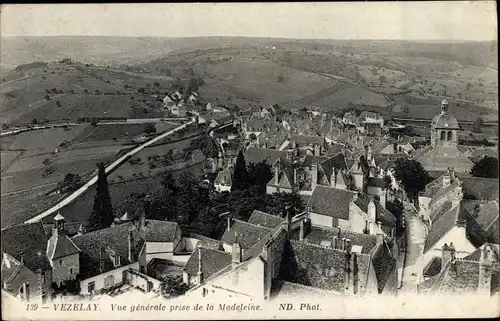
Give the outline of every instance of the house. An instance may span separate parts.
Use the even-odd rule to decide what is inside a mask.
[[[285,281],[293,284],[297,284],[310,288],[326,290],[329,295],[352,296],[375,295],[375,294],[396,295],[398,286],[396,260],[391,251],[394,242],[381,235],[371,235],[356,233],[336,228],[326,228],[313,226],[310,231],[302,237],[294,235],[285,249],[285,259],[281,272]]]
[[[2,264],[1,269],[2,289],[16,297],[28,302],[40,302],[44,303],[51,298],[53,290],[52,287],[52,266],[47,254],[47,247],[48,239],[41,221],[29,224],[25,224],[3,229],[1,234],[2,242]]]
[[[231,190],[232,182],[232,176],[234,171],[234,167],[230,166],[229,166],[224,169],[218,172],[217,176],[214,182],[215,189],[219,192],[229,191]]]
[[[178,117],[185,117],[187,112],[187,107],[181,102],[175,105],[171,106],[169,110],[172,114]]]
[[[174,106],[175,105],[175,101],[167,94],[164,98],[163,101],[163,107],[170,110],[170,108]]]
[[[395,232],[396,219],[390,212],[380,205],[380,203],[367,195],[345,190],[332,189],[327,187],[317,186],[314,190],[312,195],[307,205],[308,213],[312,226],[332,227],[336,227],[341,229],[359,233],[374,234],[381,233],[389,236],[393,236]]]
[[[261,212],[254,216],[251,223],[235,220],[233,221],[228,217],[229,225],[221,240],[225,249],[231,256],[231,263],[227,265],[227,256],[221,253],[216,254],[212,251],[207,257],[202,254],[208,252],[203,249],[194,253],[193,258],[198,254],[197,263],[192,263],[195,267],[188,269],[191,271],[198,270],[194,284],[199,283],[191,288],[186,295],[190,298],[198,298],[210,296],[233,298],[240,298],[266,300],[270,299],[272,289],[279,280],[279,273],[282,262],[284,249],[287,238],[291,217],[287,220],[282,220],[282,223],[273,228],[267,228],[262,225],[274,226],[273,221],[265,216],[271,216]],[[219,263],[209,265],[206,270],[211,273],[218,268],[222,269],[206,277],[204,273],[206,264],[215,256],[219,256]],[[205,257],[209,258],[206,262]]]
[[[296,148],[310,151],[310,153],[316,156],[322,155],[325,147],[326,147],[326,142],[324,137],[320,136],[315,136],[295,135],[291,135],[290,140],[292,149],[296,149]]]
[[[498,258],[498,249],[487,243],[475,251],[464,258],[460,258],[456,256],[456,250],[453,244],[444,244],[442,247],[442,255],[426,267],[424,273],[426,280],[418,286],[419,293],[426,294],[434,294],[461,295],[474,294],[479,295],[478,298],[488,298],[499,293],[499,288],[500,272]]]

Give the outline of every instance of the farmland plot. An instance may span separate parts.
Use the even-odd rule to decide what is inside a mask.
[[[1,158],[0,159],[1,169],[2,173],[6,167],[10,165],[10,163],[16,159],[22,152],[18,151],[1,151],[0,154]]]
[[[202,74],[205,72],[212,77],[219,79],[219,81],[228,83],[252,97],[270,103],[277,103],[295,100],[322,90],[335,84],[335,81],[327,77],[312,73],[298,70],[282,66],[275,63],[263,61],[242,61],[235,57],[236,60],[214,65],[202,66],[196,66],[196,74]],[[207,80],[207,84],[211,83]]]
[[[107,125],[90,126],[80,133],[74,140],[80,142],[90,142],[106,140],[113,140],[113,138],[120,139],[130,139],[144,133],[148,125],[148,124],[106,124]]]
[[[14,141],[9,147],[9,149],[41,150],[52,151],[62,143],[66,141],[71,141],[86,129],[87,125],[79,125],[77,126],[71,126],[66,130],[62,128],[55,128],[24,132],[16,135]]]

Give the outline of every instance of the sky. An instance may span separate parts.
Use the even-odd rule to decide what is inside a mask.
[[[313,39],[390,39],[413,40],[492,40],[497,38],[496,5],[494,1],[450,1],[436,2],[404,2],[304,3],[225,3],[211,4],[207,3],[143,4],[47,4],[2,5],[0,31],[2,36],[31,36],[86,35],[140,37],[189,37],[212,36],[236,36]]]

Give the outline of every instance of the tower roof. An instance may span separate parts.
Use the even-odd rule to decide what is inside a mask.
[[[448,101],[445,99],[443,99],[441,104],[444,105],[448,105]]]
[[[437,115],[434,117],[431,123],[432,128],[451,129],[460,129],[460,128],[456,119],[451,115],[446,112]]]
[[[64,220],[64,218],[59,212],[54,218],[55,221]]]

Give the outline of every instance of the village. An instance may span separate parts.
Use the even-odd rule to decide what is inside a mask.
[[[194,126],[207,128],[204,138],[211,149],[205,161],[205,175],[199,179],[182,182],[211,201],[204,207],[193,209],[200,216],[167,220],[151,208],[148,199],[129,206],[107,207],[111,219],[92,228],[80,224],[77,233],[67,233],[64,207],[50,220],[36,220],[2,229],[2,291],[27,302],[53,302],[123,296],[129,293],[140,293],[149,298],[204,297],[252,298],[267,301],[280,300],[297,294],[329,297],[419,294],[477,294],[486,297],[497,295],[499,288],[499,235],[498,178],[475,177],[474,173],[488,157],[486,148],[461,146],[459,137],[463,128],[449,111],[447,99],[443,99],[428,127],[426,137],[407,133],[408,124],[388,120],[373,111],[361,111],[346,106],[342,113],[326,113],[313,106],[289,111],[276,104],[244,111],[232,109],[213,102],[200,103],[199,93],[194,91],[172,91],[163,97],[164,117],[183,118]],[[166,208],[185,197],[187,205],[194,195],[175,193],[165,204]],[[103,169],[97,179],[98,188],[107,179]],[[194,219],[198,227],[184,227]]]

